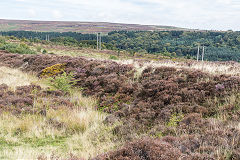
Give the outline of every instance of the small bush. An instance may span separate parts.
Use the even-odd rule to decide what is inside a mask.
[[[36,54],[36,52],[30,49],[29,46],[23,43],[19,44],[11,43],[4,43],[4,44],[0,46],[0,49],[5,50],[12,53],[27,54]]]
[[[54,65],[53,65],[42,70],[40,74],[40,77],[50,77],[63,73],[65,69],[66,64],[56,64]]]
[[[36,50],[37,48],[37,52],[41,52],[42,48],[39,46],[37,46]]]
[[[112,55],[110,55],[109,59],[114,60],[118,60],[118,58],[116,56]]]
[[[172,115],[167,125],[170,127],[177,127],[180,121],[182,121],[183,117],[184,117],[183,114],[176,114],[176,113]]]
[[[44,54],[48,53],[47,52],[47,50],[45,49],[41,52]]]
[[[105,154],[100,155],[94,159],[102,160],[115,159],[115,160],[120,159],[128,159],[141,160],[139,159],[146,160],[176,160],[180,158],[182,153],[181,152],[178,148],[174,147],[168,143],[160,141],[159,139],[143,138],[144,139],[134,140],[136,141],[126,143],[124,146],[119,149],[115,151],[109,152]]]
[[[62,91],[66,93],[69,93],[71,90],[74,84],[75,86],[76,82],[73,79],[73,75],[72,73],[68,74],[65,71],[63,74],[53,77],[49,77],[49,85],[55,89],[61,90]]]
[[[0,37],[0,46],[1,44],[1,43],[5,43],[5,38],[4,37]]]

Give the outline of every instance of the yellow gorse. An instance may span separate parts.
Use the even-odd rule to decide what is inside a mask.
[[[64,72],[66,66],[65,62],[64,64],[56,64],[49,67],[47,67],[44,69],[42,71],[40,75],[40,77],[51,77],[61,73]]]

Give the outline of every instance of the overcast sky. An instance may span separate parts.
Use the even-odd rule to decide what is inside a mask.
[[[76,21],[81,21],[114,22],[124,23],[145,24],[166,25],[189,28],[200,29],[205,29],[226,30],[231,29],[240,31],[240,0],[0,0],[0,19],[17,19],[40,20],[53,20]]]

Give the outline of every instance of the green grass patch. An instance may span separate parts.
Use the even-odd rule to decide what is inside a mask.
[[[0,138],[0,150],[2,150],[6,148],[10,148],[18,146],[22,145],[16,142],[12,142],[7,140],[3,138]]]
[[[34,147],[37,148],[35,147],[51,146],[64,146],[65,140],[66,142],[66,137],[64,136],[57,136],[53,137],[51,136],[47,136],[43,138],[36,138],[38,137],[30,138],[25,138],[21,141],[26,144],[30,144],[32,146],[30,147]]]

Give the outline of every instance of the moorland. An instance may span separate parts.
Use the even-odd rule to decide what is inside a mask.
[[[93,45],[78,46],[76,42],[63,44],[64,41],[52,41],[40,40],[36,41],[25,38],[18,38],[11,36],[1,36],[0,45],[0,115],[0,159],[7,159],[90,159],[100,160],[115,159],[147,159],[159,160],[194,159],[198,160],[209,159],[240,159],[240,64],[235,61],[197,61],[193,58],[181,57],[165,54],[154,54],[133,52],[126,50],[109,50],[103,46],[103,50],[96,50]],[[231,41],[226,41],[225,45]]]

